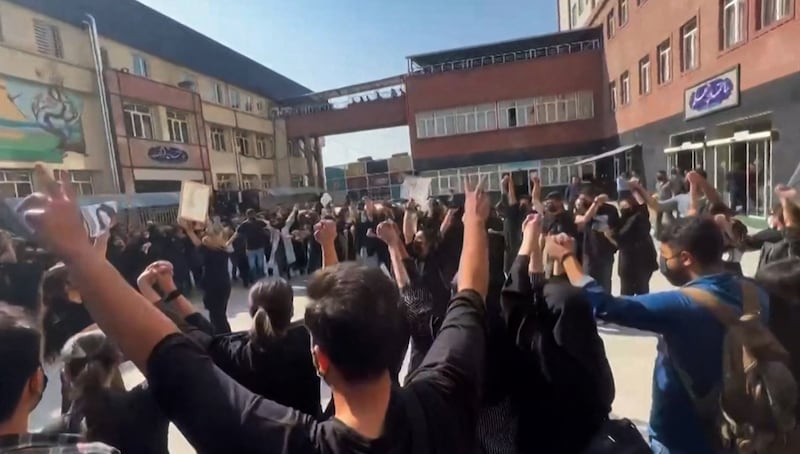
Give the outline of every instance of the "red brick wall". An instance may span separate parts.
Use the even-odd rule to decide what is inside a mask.
[[[603,78],[601,53],[596,50],[580,53],[570,54],[512,63],[490,66],[472,70],[410,76],[406,81],[412,154],[415,159],[467,154],[471,153],[581,142],[603,138],[602,111],[602,95],[606,82]],[[585,90],[593,91],[595,95],[595,119],[507,129],[470,134],[417,140],[416,136],[415,113],[436,110],[530,97],[563,94]]]
[[[615,36],[606,42],[606,77],[617,80],[624,71],[631,71],[631,104],[619,107],[616,113],[617,130],[621,133],[679,113],[683,111],[684,91],[741,63],[740,89],[743,91],[800,70],[800,55],[795,48],[800,36],[800,21],[796,20],[796,8],[787,20],[764,30],[756,30],[758,1],[747,0],[747,33],[744,43],[728,50],[721,50],[721,0],[648,0],[638,7],[636,0],[629,0],[629,19],[627,24],[617,28]],[[698,17],[699,39],[699,68],[686,73],[681,73],[681,27],[694,16]],[[657,56],[656,47],[668,37],[672,39],[672,80],[660,87],[656,80]],[[639,80],[638,61],[649,53],[651,64],[651,94],[641,96],[638,92]],[[618,0],[604,0],[594,14],[593,25],[604,25],[611,7],[618,12]],[[604,108],[608,113],[608,103]]]

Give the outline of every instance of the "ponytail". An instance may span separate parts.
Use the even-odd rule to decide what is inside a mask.
[[[270,340],[281,337],[285,334],[285,331],[280,331],[275,327],[267,312],[264,308],[258,308],[253,318],[253,323],[250,334],[250,338],[252,342],[259,346],[264,346],[270,342]]]

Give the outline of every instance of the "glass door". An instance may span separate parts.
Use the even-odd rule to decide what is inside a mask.
[[[747,162],[746,173],[746,183],[747,192],[746,213],[748,216],[767,217],[772,203],[771,146],[771,139],[746,142],[746,149]]]

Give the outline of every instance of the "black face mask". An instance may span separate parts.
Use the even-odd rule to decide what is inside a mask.
[[[555,214],[556,213],[559,211],[559,207],[555,204],[548,204],[546,207],[547,212]]]
[[[674,270],[669,268],[665,257],[661,256],[659,258],[659,269],[661,273],[668,281],[672,285],[678,287],[682,286],[689,282],[691,279],[688,275],[683,269],[679,270]]]

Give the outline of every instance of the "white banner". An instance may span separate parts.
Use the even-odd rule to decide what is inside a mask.
[[[400,198],[409,200],[412,199],[418,204],[425,206],[429,196],[432,178],[428,177],[424,177],[406,176],[401,187]]]
[[[205,224],[207,220],[212,189],[211,186],[191,181],[182,181],[178,218]]]

